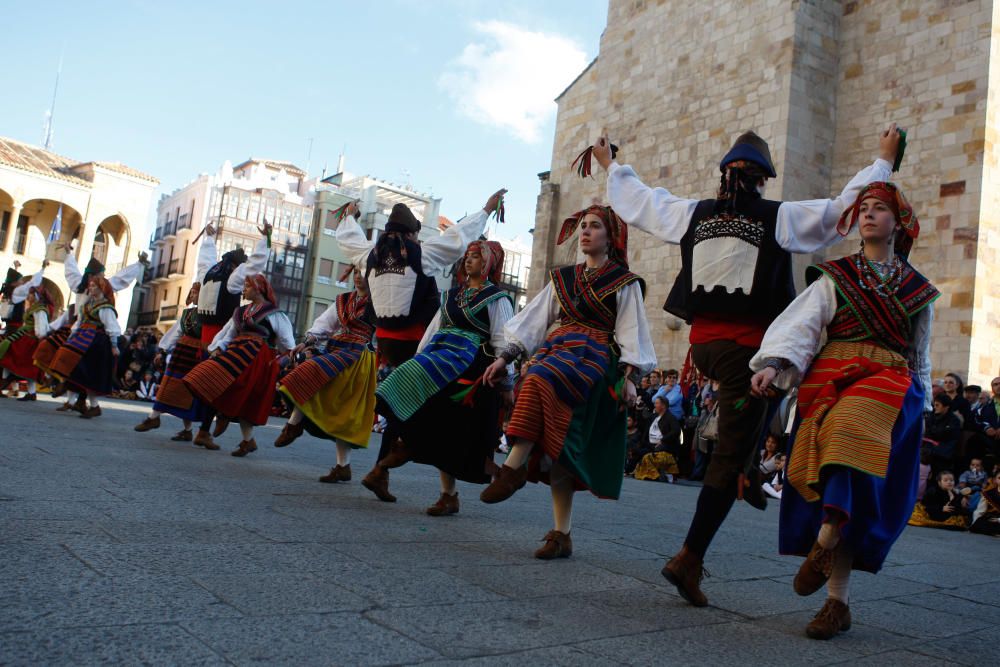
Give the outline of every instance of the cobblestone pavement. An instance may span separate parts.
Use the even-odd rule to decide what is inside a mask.
[[[853,628],[832,642],[805,639],[803,628],[823,599],[796,597],[790,584],[799,560],[776,555],[776,506],[763,513],[738,505],[710,553],[705,589],[712,606],[698,610],[685,604],[659,574],[665,559],[680,546],[695,503],[697,487],[626,480],[620,502],[578,496],[572,559],[549,562],[530,557],[551,524],[547,488],[531,484],[506,503],[490,507],[478,501],[479,487],[460,484],[461,513],[435,520],[422,512],[438,495],[436,471],[412,464],[391,474],[398,504],[380,503],[358,483],[373,461],[375,449],[355,452],[353,482],[335,486],[316,481],[334,462],[333,444],[306,436],[284,450],[271,447],[281,425],[276,420],[256,432],[260,450],[242,460],[227,455],[240,437],[235,426],[220,439],[224,451],[210,452],[168,440],[180,423],[166,416],[160,431],[132,432],[149,405],[106,400],[103,417],[90,421],[54,411],[56,403],[44,397],[34,404],[0,400],[0,663],[10,665],[73,664],[492,664],[527,665],[699,664],[995,664],[1000,620],[1000,540],[908,527],[880,576],[857,574],[852,583]]]

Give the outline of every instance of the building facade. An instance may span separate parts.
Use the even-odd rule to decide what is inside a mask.
[[[981,385],[1000,372],[1000,5],[987,0],[824,1],[812,0],[718,0],[712,3],[694,3],[611,0],[598,56],[558,98],[558,113],[551,171],[543,173],[536,213],[530,294],[540,291],[548,268],[575,261],[575,247],[555,247],[560,222],[573,212],[605,197],[603,172],[581,180],[570,166],[573,158],[605,128],[620,147],[619,162],[631,164],[650,186],[662,185],[681,197],[710,198],[719,185],[718,161],[739,133],[752,128],[768,142],[779,176],[768,183],[766,197],[796,200],[835,196],[857,170],[871,163],[877,152],[877,133],[893,120],[908,131],[908,147],[901,171],[895,177],[916,209],[922,231],[910,260],[941,289],[931,349],[935,377],[952,370]],[[660,363],[678,365],[689,346],[687,326],[661,309],[680,266],[679,250],[638,231],[630,236],[630,264],[649,284],[646,306]],[[843,256],[856,250],[857,236],[829,248],[824,257]],[[808,257],[796,263],[800,287],[805,264],[823,257]]]
[[[158,179],[122,164],[107,162],[80,162],[13,139],[0,138],[0,271],[17,261],[21,264],[20,272],[26,275],[37,272],[46,258],[51,262],[44,275],[63,291],[63,303],[70,303],[70,286],[66,285],[63,264],[66,253],[54,246],[74,240],[74,254],[82,266],[93,256],[105,265],[109,275],[134,262],[145,248],[149,232],[148,214]],[[121,324],[126,325],[132,308],[133,291],[132,287],[117,294],[116,305]],[[60,234],[51,244],[47,239],[61,210]]]
[[[219,255],[241,246],[249,253],[260,238],[259,228],[267,221],[273,226],[271,255],[265,273],[275,291],[279,307],[287,313],[293,324],[298,324],[300,302],[304,287],[306,263],[312,222],[315,182],[308,181],[306,172],[290,163],[252,158],[233,167],[227,161],[215,175],[204,174],[169,195],[163,195],[157,207],[157,225],[150,244],[152,268],[147,277],[142,305],[136,324],[142,326],[154,325],[161,331],[168,329],[176,319],[195,276],[198,251],[205,237],[195,239],[207,223],[211,223],[217,230],[216,241]]]

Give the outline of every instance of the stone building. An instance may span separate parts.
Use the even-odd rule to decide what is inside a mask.
[[[575,248],[554,246],[560,222],[569,214],[605,196],[603,172],[583,181],[570,169],[573,158],[605,128],[621,149],[618,161],[631,164],[649,185],[662,185],[681,197],[711,198],[719,183],[718,161],[739,133],[751,128],[767,140],[779,175],[767,185],[768,198],[801,199],[835,196],[857,170],[871,163],[877,152],[877,133],[891,120],[909,131],[906,159],[896,177],[916,209],[923,230],[910,260],[941,289],[932,349],[935,377],[953,370],[982,385],[1000,370],[1000,4],[985,0],[854,0],[716,0],[710,3],[643,0],[609,0],[608,20],[597,57],[560,96],[551,171],[543,173],[536,214],[530,294],[542,288],[548,268],[574,261]],[[678,250],[637,231],[630,236],[630,264],[649,284],[646,305],[661,365],[680,365],[687,348],[687,326],[660,309],[681,263]],[[857,249],[856,234],[827,250],[826,257],[841,256]],[[797,264],[800,282],[807,257]]]
[[[54,246],[73,240],[75,255],[82,266],[93,256],[105,263],[108,276],[136,261],[148,238],[147,220],[153,193],[158,183],[157,179],[125,165],[113,162],[81,162],[16,140],[0,137],[0,271],[4,271],[16,261],[21,263],[21,272],[26,275],[37,272],[45,258],[51,262],[44,275],[63,290],[63,303],[71,303],[69,289],[65,282],[63,262],[67,254]],[[129,316],[133,290],[131,286],[116,297],[117,312],[123,327]],[[47,241],[61,207],[61,231],[51,244]]]

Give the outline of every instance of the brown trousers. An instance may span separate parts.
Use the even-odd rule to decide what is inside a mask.
[[[750,380],[753,374],[749,367],[750,360],[758,350],[731,341],[721,340],[707,343],[692,345],[692,361],[705,376],[719,382],[718,403],[718,438],[704,480],[704,484],[720,490],[726,490],[735,484],[739,475],[747,470],[754,460],[755,448],[759,445],[767,404],[766,399],[756,398],[750,394]]]

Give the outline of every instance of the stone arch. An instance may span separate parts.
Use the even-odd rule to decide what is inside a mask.
[[[126,265],[131,239],[131,229],[125,217],[120,212],[106,217],[100,222],[95,233],[92,255],[106,265],[109,274],[118,271]]]
[[[62,250],[56,250],[55,245],[69,240],[79,235],[83,219],[79,211],[70,205],[49,198],[34,198],[23,203],[20,210],[21,222],[15,222],[12,231],[15,236],[12,251],[16,254],[44,256],[51,260],[62,261],[65,254]],[[62,206],[61,232],[56,243],[47,246],[47,239],[59,211]]]

